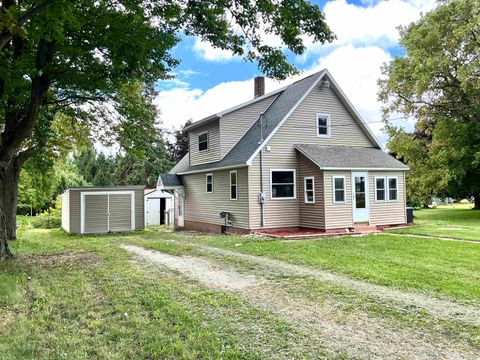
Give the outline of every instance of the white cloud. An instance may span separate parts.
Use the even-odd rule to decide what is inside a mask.
[[[382,1],[370,0],[363,1],[369,6],[361,6],[349,3],[345,0],[334,0],[326,2],[323,9],[328,24],[338,38],[333,43],[326,45],[314,43],[311,37],[304,36],[304,42],[307,47],[306,53],[298,57],[298,61],[305,61],[310,55],[324,52],[330,47],[349,44],[360,45],[375,45],[385,48],[391,47],[398,44],[399,37],[398,26],[402,25],[406,25],[420,18],[420,14],[429,11],[434,8],[436,4],[436,0],[386,0]]]
[[[380,134],[383,125],[375,122],[380,120],[380,105],[377,101],[377,88],[376,81],[380,76],[380,64],[391,59],[389,54],[380,48],[372,46],[366,47],[355,47],[351,45],[337,47],[329,54],[318,59],[314,66],[303,74],[283,82],[274,81],[268,78],[266,82],[266,91],[270,92],[322,68],[328,68],[331,73],[357,109],[367,122],[372,122],[371,127],[376,134]],[[162,112],[161,117],[165,127],[170,128],[177,128],[184,124],[188,119],[199,120],[207,116],[249,100],[253,98],[253,79],[245,81],[223,82],[204,92],[199,89],[173,89],[160,92],[156,102]]]
[[[201,58],[208,61],[224,62],[232,60],[240,60],[241,58],[235,55],[229,50],[225,50],[213,47],[209,42],[205,42],[198,38],[196,38],[194,44],[192,48],[195,54]]]

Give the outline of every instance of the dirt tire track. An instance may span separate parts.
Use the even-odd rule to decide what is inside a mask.
[[[161,265],[194,279],[213,289],[231,291],[236,293],[255,306],[262,308],[304,329],[315,341],[319,341],[332,356],[346,352],[353,357],[373,359],[397,359],[401,358],[416,359],[477,359],[480,355],[477,350],[454,343],[449,339],[433,337],[413,329],[399,330],[392,328],[385,319],[373,318],[360,310],[353,315],[343,313],[335,305],[324,302],[320,304],[284,293],[280,285],[269,279],[249,274],[239,273],[226,265],[195,256],[176,256],[131,245],[121,245],[122,248],[135,255],[152,263]],[[226,250],[213,248],[226,255],[241,254]],[[295,268],[289,268],[290,272]]]

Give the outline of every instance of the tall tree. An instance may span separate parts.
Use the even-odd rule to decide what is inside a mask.
[[[195,35],[219,48],[227,49],[249,61],[257,61],[260,70],[269,76],[281,79],[296,72],[281,49],[265,42],[262,34],[274,34],[279,36],[288,49],[299,55],[305,48],[301,37],[306,34],[322,43],[330,41],[334,38],[317,6],[303,0],[262,1],[224,0],[195,1],[191,0],[158,1],[142,0],[119,1],[69,0],[1,0],[0,15],[0,189],[0,258],[9,258],[7,226],[14,224],[18,179],[21,168],[32,152],[43,147],[49,136],[49,129],[55,114],[60,111],[70,113],[78,124],[85,125],[98,138],[107,138],[118,126],[111,127],[111,118],[105,116],[105,110],[116,107],[115,96],[119,89],[126,84],[138,81],[148,87],[156,81],[169,77],[169,70],[179,62],[171,56],[170,51],[180,39],[180,32],[190,35]],[[45,120],[41,125],[39,120],[42,113]]]
[[[389,148],[409,164],[412,170],[408,177],[412,193],[424,199],[432,194],[447,195],[455,197],[473,196],[475,200],[475,209],[480,209],[480,0],[439,1],[438,7],[414,23],[400,29],[401,44],[405,49],[405,56],[396,58],[382,68],[384,77],[378,82],[381,88],[379,98],[385,103],[384,112],[387,122],[391,113],[401,113],[417,120],[415,130],[409,133],[390,124],[387,128],[391,136]]]
[[[170,158],[173,163],[177,163],[179,161],[188,153],[189,149],[189,139],[188,132],[183,129],[192,123],[192,120],[188,120],[181,129],[178,129],[173,132],[173,140],[167,142],[167,146],[168,152]]]

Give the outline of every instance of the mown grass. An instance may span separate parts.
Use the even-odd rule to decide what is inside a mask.
[[[352,277],[383,285],[392,286],[402,289],[427,292],[470,302],[480,303],[480,245],[473,243],[454,242],[432,239],[383,235],[384,234],[355,237],[325,238],[317,240],[285,241],[254,237],[215,236],[182,237],[181,233],[158,235],[157,239],[175,239],[186,242],[197,242],[212,246],[226,248],[245,253],[273,258],[295,264],[299,264],[345,274]],[[170,246],[147,236],[142,240],[144,245],[160,250],[167,251],[166,247]]]
[[[473,205],[469,204],[454,204],[452,205],[440,206],[434,209],[420,209],[414,211],[415,221],[415,226],[401,229],[389,230],[391,232],[403,234],[409,234],[433,236],[446,237],[459,239],[474,240],[480,241],[480,211],[472,210]]]
[[[179,278],[167,272],[137,264],[117,244],[118,240],[134,239],[142,233],[125,236],[113,235],[97,237],[68,236],[59,230],[28,230],[20,233],[17,241],[11,243],[12,250],[18,255],[15,259],[0,264],[0,359],[80,359],[84,358],[117,359],[148,359],[157,358],[168,359],[227,358],[250,359],[263,358],[268,354],[293,358],[321,356],[320,346],[304,346],[304,336],[289,324],[257,308],[249,306],[234,295],[221,292],[212,292],[187,279]]]

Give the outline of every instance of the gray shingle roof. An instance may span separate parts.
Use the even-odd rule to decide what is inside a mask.
[[[259,143],[261,139],[260,132],[259,119],[254,124],[224,158],[219,161],[200,165],[189,166],[188,153],[171,171],[171,173],[180,173],[207,170],[231,166],[242,165],[246,166],[248,160],[253,155],[260,145]],[[266,139],[295,105],[299,102],[302,97],[319,78],[322,77],[325,71],[323,70],[291,84],[282,91],[264,113],[263,139]]]
[[[308,144],[296,144],[295,147],[299,151],[322,169],[323,168],[356,169],[354,168],[381,169],[388,169],[409,170],[408,166],[388,154],[381,149],[361,147],[341,146],[327,146]]]
[[[183,182],[180,176],[179,176],[175,174],[170,173],[166,174],[160,174],[159,177],[158,184],[160,188],[166,188],[179,187],[183,186]]]

